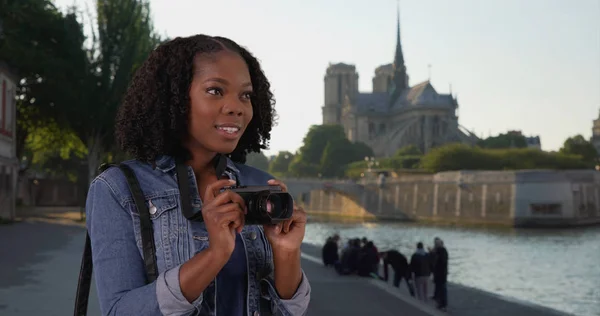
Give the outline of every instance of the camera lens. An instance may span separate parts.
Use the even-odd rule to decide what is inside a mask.
[[[277,202],[279,198],[275,195],[271,194],[267,191],[268,192],[262,192],[258,197],[258,208],[261,214],[264,214],[270,217],[276,216],[279,211],[280,207]]]
[[[278,195],[274,194],[270,194],[266,199],[265,203],[266,203],[265,207],[267,213],[275,216],[279,216],[279,214],[282,210],[281,199]]]
[[[292,216],[293,210],[293,198],[287,193],[279,192],[275,192],[268,190],[263,190],[250,193],[244,197],[248,206],[248,213],[246,216],[246,223],[272,223],[288,219]]]

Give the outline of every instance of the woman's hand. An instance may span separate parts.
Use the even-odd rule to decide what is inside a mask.
[[[304,236],[307,219],[305,211],[300,207],[294,205],[294,209],[292,217],[290,219],[276,225],[262,225],[266,236],[272,247],[275,256],[280,255],[292,254],[300,251],[300,249]],[[287,192],[287,186],[279,180],[269,180],[268,185],[277,185],[281,187],[284,192]]]
[[[226,179],[227,180],[219,180],[207,186],[203,199],[202,214],[209,236],[209,250],[219,258],[227,261],[233,252],[235,247],[236,234],[242,231],[244,225],[245,213],[247,212],[244,200],[237,193],[227,190],[220,192],[225,186],[235,185],[235,181]]]

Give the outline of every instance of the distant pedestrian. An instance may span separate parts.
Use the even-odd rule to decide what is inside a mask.
[[[410,263],[410,270],[413,276],[415,281],[416,295],[419,300],[426,302],[428,293],[428,284],[429,278],[431,274],[431,262],[429,254],[425,251],[422,242],[418,242],[416,252],[412,255]]]
[[[448,264],[448,258],[449,256],[443,242],[440,238],[436,237],[434,240],[434,248],[432,252],[434,256],[433,267],[434,282],[435,286],[434,295],[434,299],[436,300],[438,309],[446,310],[448,302],[447,299],[447,286]]]
[[[410,276],[410,272],[408,262],[406,257],[401,253],[395,250],[391,250],[384,252],[382,252],[378,255],[383,259],[384,273],[384,277],[383,277],[386,282],[388,281],[388,265],[391,265],[394,271],[393,285],[399,288],[399,284],[403,278],[405,280],[411,296],[415,296],[414,288]]]

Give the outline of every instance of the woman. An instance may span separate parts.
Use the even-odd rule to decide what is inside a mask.
[[[110,168],[98,176],[91,184],[86,205],[87,223],[92,245],[95,279],[102,315],[257,315],[265,312],[261,307],[261,296],[269,298],[270,312],[276,315],[305,315],[310,298],[310,286],[300,266],[300,247],[305,231],[306,216],[303,210],[295,208],[291,219],[279,225],[244,226],[245,203],[239,195],[223,188],[234,185],[278,185],[287,190],[284,184],[262,171],[244,165],[247,153],[266,148],[275,115],[274,102],[269,83],[256,60],[248,51],[227,38],[199,35],[186,38],[177,38],[156,48],[136,73],[117,116],[116,135],[119,146],[136,159],[125,163],[134,170],[143,192],[153,225],[158,275],[156,281],[146,284],[139,215],[123,174],[118,168]],[[182,213],[182,204],[177,179],[178,162],[183,162],[189,186],[191,210],[201,213],[202,221],[190,221]]]

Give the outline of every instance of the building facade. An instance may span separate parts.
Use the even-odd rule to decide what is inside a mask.
[[[424,153],[437,146],[456,142],[474,144],[479,140],[477,136],[459,124],[457,114],[458,102],[456,97],[451,94],[439,94],[428,80],[411,87],[403,55],[400,36],[400,23],[398,18],[396,49],[393,63],[378,67],[372,80],[372,93],[359,93],[356,66],[342,63],[330,64],[326,71],[324,82],[325,87],[324,104],[322,108],[323,124],[339,124],[343,126],[348,139],[354,142],[364,142],[372,148],[376,156],[380,157],[393,155],[398,149],[408,145],[415,145]]]
[[[17,179],[19,166],[16,154],[16,98],[15,100],[18,77],[11,71],[7,63],[0,61],[0,217],[7,219],[13,219],[15,216]]]
[[[592,132],[592,136],[590,140],[590,141],[595,148],[598,153],[600,154],[600,113],[598,117],[598,118],[594,120],[593,121]]]

